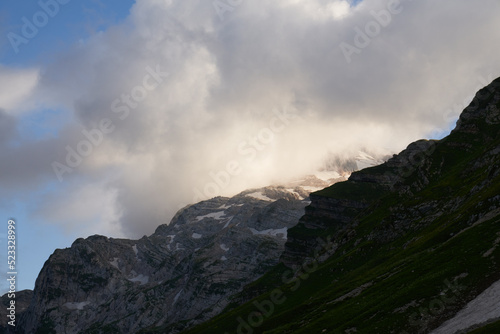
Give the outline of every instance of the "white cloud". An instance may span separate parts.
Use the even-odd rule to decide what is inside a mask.
[[[25,111],[32,106],[27,100],[32,93],[38,82],[39,76],[39,71],[36,69],[12,69],[4,66],[0,66],[0,108],[5,110],[12,115]]]
[[[93,128],[104,118],[112,119],[115,129],[73,173],[65,175],[64,188],[65,196],[55,195],[44,201],[43,215],[56,223],[93,234],[99,226],[83,222],[103,222],[102,233],[120,233],[134,237],[150,233],[161,223],[166,223],[179,207],[196,199],[197,193],[216,185],[221,195],[229,195],[249,187],[264,185],[277,179],[311,171],[319,166],[328,152],[344,152],[369,146],[382,151],[399,151],[410,142],[447,127],[457,114],[449,111],[463,105],[475,90],[500,74],[498,38],[500,33],[499,6],[497,0],[485,0],[480,6],[465,0],[401,2],[402,9],[348,64],[339,46],[343,42],[354,44],[358,27],[363,30],[374,18],[372,12],[386,9],[387,1],[367,1],[351,9],[347,1],[276,1],[266,0],[244,1],[220,18],[210,1],[181,0],[163,1],[138,0],[124,23],[96,35],[60,55],[46,68],[32,97],[46,104],[62,105],[75,115],[74,123],[62,130],[59,139],[41,143],[24,142],[19,148],[6,148],[3,155],[32,168],[8,169],[9,180],[26,180],[22,171],[55,179],[49,164],[54,159],[64,162],[66,144],[74,147],[84,138],[79,127]],[[147,69],[157,67],[168,74],[157,88],[147,91],[147,96],[128,107],[128,113],[112,111],[113,100],[120,101],[143,86]],[[276,121],[276,110],[287,110],[301,117]],[[236,173],[231,165],[234,161],[239,165]]]
[[[351,6],[349,2],[345,0],[322,1],[314,0],[289,0],[284,2],[283,1],[283,6],[289,6],[296,7],[293,9],[299,10],[310,18],[316,20],[340,19],[348,15],[351,11]]]
[[[62,226],[68,234],[77,234],[83,237],[95,234],[110,235],[117,237],[123,236],[122,229],[118,223],[120,216],[119,206],[116,203],[117,191],[101,184],[97,183],[91,183],[87,184],[81,184],[72,189],[59,189],[59,191],[44,198],[39,204],[36,215],[43,218],[52,224]]]

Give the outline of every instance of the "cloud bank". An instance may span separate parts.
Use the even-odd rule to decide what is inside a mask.
[[[381,152],[397,152],[414,140],[448,130],[477,90],[499,75],[500,4],[495,0],[485,0],[479,3],[464,0],[422,1],[363,1],[356,4],[342,0],[225,1],[177,0],[137,0],[126,21],[73,46],[65,52],[54,55],[52,62],[35,69],[1,69],[0,87],[17,87],[14,94],[0,95],[0,146],[0,183],[12,190],[3,189],[0,193],[4,198],[22,198],[24,193],[45,189],[46,195],[32,206],[33,213],[53,223],[88,234],[101,233],[113,236],[139,237],[152,232],[159,224],[167,223],[180,206],[215,195],[231,195],[246,188],[266,185],[278,180],[312,172],[321,166],[328,152],[343,153],[364,148]],[[26,114],[43,116],[49,110],[62,110],[63,122],[47,124],[51,118],[43,118],[38,127],[51,126],[49,133],[35,138],[18,129]]]

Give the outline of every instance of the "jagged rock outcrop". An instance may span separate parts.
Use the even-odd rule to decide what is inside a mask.
[[[443,140],[421,140],[411,144],[403,151],[382,164],[353,173],[348,180],[311,194],[311,201],[299,223],[288,231],[288,239],[280,263],[260,279],[240,292],[241,304],[190,330],[186,334],[207,334],[232,333],[240,331],[275,334],[286,333],[391,333],[395,334],[460,333],[500,333],[500,311],[497,306],[500,282],[500,165],[500,77],[480,91],[462,114],[455,129]],[[272,296],[282,297],[279,301]]]
[[[280,309],[281,313],[270,321],[262,318],[260,332],[280,333],[297,329],[303,333],[336,331],[372,333],[376,332],[399,333],[410,328],[412,333],[426,333],[454,315],[468,302],[500,278],[497,264],[499,232],[495,227],[500,216],[500,133],[500,78],[478,93],[449,136],[439,141],[417,141],[384,163],[352,174],[349,180],[310,194],[311,203],[302,215],[311,186],[285,186],[246,191],[232,198],[217,198],[196,204],[180,211],[169,225],[161,225],[152,236],[136,240],[120,240],[98,236],[77,240],[70,249],[56,251],[46,263],[37,280],[31,303],[19,320],[26,333],[44,332],[87,333],[118,332],[122,333],[153,332],[174,333],[218,315],[228,304],[228,298],[273,268],[272,277],[264,278],[253,291],[260,293],[267,287],[281,287],[295,302]],[[220,333],[221,329],[234,330],[241,313],[218,322],[219,327],[197,327],[191,333]],[[430,315],[426,308],[447,293],[458,282],[467,287],[453,290],[455,297],[447,300],[441,311]],[[319,239],[334,241],[333,253],[307,261],[321,243]],[[296,295],[291,277],[308,291]],[[243,309],[251,314],[252,306],[244,305],[229,310],[239,312]],[[315,269],[304,274],[304,264],[315,264]],[[257,296],[250,293],[238,300],[243,302]],[[448,287],[443,290],[439,287],[444,281]],[[315,187],[322,183],[312,178]],[[279,258],[291,270],[278,263]]]
[[[336,184],[327,189],[312,193],[310,197],[312,202],[306,209],[306,213],[296,227],[291,229],[281,261],[290,266],[297,265],[310,255],[318,244],[317,237],[327,234],[334,239],[355,227],[359,216],[368,214],[363,210],[377,208],[387,194],[396,193],[404,197],[411,196],[425,188],[431,181],[443,176],[443,170],[457,162],[460,151],[472,152],[487,146],[497,135],[491,125],[498,125],[500,121],[500,78],[478,92],[472,102],[462,113],[455,128],[448,137],[440,141],[432,140],[420,140],[410,144],[405,150],[391,158],[383,164],[352,173],[348,181]],[[393,239],[407,230],[420,228],[432,220],[428,218],[423,222],[418,219],[429,210],[435,212],[433,218],[439,217],[443,211],[457,209],[465,198],[447,198],[427,203],[421,207],[393,207],[394,214],[383,221],[378,233],[373,234],[373,238],[386,240]],[[498,156],[499,148],[494,146],[484,152],[466,167],[463,173],[464,177],[468,174],[476,172],[481,168],[488,166],[488,172],[493,179],[498,173],[498,166],[493,162]],[[476,190],[488,185],[486,182],[477,186]],[[337,242],[344,242],[348,240],[344,237]],[[315,230],[321,233],[308,233]]]
[[[25,333],[49,332],[66,333],[133,333],[154,328],[161,328],[165,332],[173,333],[214,316],[223,310],[229,302],[229,297],[276,265],[284,248],[288,229],[297,223],[308,203],[309,191],[329,186],[334,180],[327,181],[311,176],[299,182],[283,185],[245,191],[232,198],[219,197],[192,205],[179,211],[170,224],[159,226],[153,235],[136,240],[117,239],[97,236],[76,240],[70,248],[56,250],[45,264],[36,282],[34,293],[29,307],[20,320],[20,326]]]

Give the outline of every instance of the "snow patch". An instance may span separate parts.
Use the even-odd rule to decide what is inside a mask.
[[[227,250],[228,252],[230,248],[228,248],[225,244],[220,244],[220,248],[223,250],[227,252]]]
[[[283,239],[287,240],[287,227],[285,227],[281,229],[271,229],[260,231],[257,230],[252,228],[249,228],[253,235],[267,235],[276,237],[277,236],[281,234]]]
[[[86,305],[92,304],[88,301],[84,301],[86,302],[69,302],[64,304],[65,307],[71,310],[83,310]]]
[[[200,239],[202,236],[202,235],[197,233],[193,233],[192,236],[192,238],[196,239]]]
[[[202,216],[197,216],[196,219],[198,221],[200,221],[204,219],[205,218],[212,218],[216,220],[220,220],[223,219],[222,216],[225,216],[225,211],[220,211],[218,212],[212,213]]]
[[[343,176],[338,173],[339,172],[333,171],[324,171],[320,172],[316,172],[315,175],[318,179],[325,181],[329,181],[331,179],[337,179]]]
[[[378,165],[382,163],[384,161],[380,161],[371,156],[365,152],[359,152],[358,156],[355,158],[358,170],[360,170]]]
[[[458,312],[455,317],[447,321],[435,330],[430,333],[432,334],[449,334],[464,330],[476,325],[482,324],[490,320],[500,318],[500,281],[497,281],[473,300],[466,305],[465,308]]]
[[[230,223],[234,217],[235,216],[231,217],[228,219],[227,220],[223,228],[223,229],[228,227]]]
[[[118,269],[119,269],[118,259],[120,259],[116,257],[112,260],[114,261],[109,261],[110,264],[114,267]]]
[[[143,285],[148,283],[149,281],[149,276],[144,276],[143,274],[139,274],[139,275],[128,280],[132,282],[140,282],[140,285]]]
[[[222,256],[221,259],[221,261],[227,261],[227,258],[224,256]]]
[[[136,244],[132,246],[132,248],[137,258],[138,252],[137,245]]]
[[[326,187],[320,187],[306,186],[302,186],[302,187],[305,191],[309,192],[309,193],[318,191],[323,189]]]
[[[260,200],[269,201],[276,201],[266,196],[260,192],[255,192],[253,193],[247,194],[246,196],[255,198]]]
[[[303,200],[304,198],[299,192],[295,191],[295,188],[286,188],[287,191],[293,194],[297,195],[300,200]]]
[[[344,295],[332,301],[327,303],[328,304],[335,303],[346,300],[346,299],[351,298],[357,297],[359,295],[366,289],[372,286],[373,284],[373,282],[368,282],[358,287]]]
[[[176,295],[174,298],[174,300],[172,304],[172,306],[177,302],[183,290],[180,290]]]
[[[171,245],[173,242],[176,236],[177,235],[167,235],[168,239],[169,238],[167,246],[168,251],[169,250],[171,250]]]
[[[498,237],[495,241],[492,248],[490,249],[481,256],[483,257],[487,257],[491,256],[491,255],[496,249],[500,243],[500,237]],[[499,235],[499,233],[496,234]]]
[[[231,208],[233,205],[221,205],[223,206],[220,207],[218,208],[223,210]]]

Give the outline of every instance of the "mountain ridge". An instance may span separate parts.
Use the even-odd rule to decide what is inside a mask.
[[[52,332],[85,333],[125,332],[136,333],[222,333],[226,332],[269,333],[426,333],[438,328],[500,279],[496,263],[499,256],[500,186],[500,77],[480,91],[461,115],[454,130],[442,140],[419,140],[382,164],[351,173],[349,179],[310,194],[310,205],[305,196],[307,189],[271,187],[246,191],[232,198],[216,198],[196,204],[178,212],[171,224],[159,226],[153,235],[136,240],[115,239],[98,236],[76,240],[70,249],[56,251],[46,263],[37,281],[31,303],[20,319],[23,330],[32,333]],[[189,303],[195,298],[208,299],[207,303]],[[492,320],[489,328],[498,329],[498,320]],[[479,333],[486,323],[476,323]],[[239,250],[234,257],[226,256],[235,249]]]
[[[337,173],[331,173],[332,177],[326,180],[311,176],[286,184],[246,190],[233,197],[218,197],[188,206],[178,212],[169,224],[160,225],[151,236],[135,240],[110,238],[96,235],[75,240],[70,248],[55,251],[45,264],[37,280],[34,292],[26,291],[31,297],[30,305],[18,313],[21,332],[98,332],[105,330],[133,333],[152,326],[169,326],[169,332],[175,332],[209,318],[221,311],[227,303],[226,298],[266,272],[267,268],[277,264],[285,242],[288,228],[297,222],[307,204],[310,191],[322,188],[343,178]],[[120,318],[120,321],[109,321],[110,317]]]
[[[311,203],[299,223],[289,231],[281,264],[245,289],[240,303],[208,322],[185,333],[245,332],[256,333],[427,333],[439,327],[500,279],[497,263],[500,214],[500,77],[478,92],[473,100],[460,117],[454,130],[442,140],[421,140],[410,144],[408,148],[381,165],[354,172],[348,180],[311,194]],[[485,327],[486,323],[462,323],[459,330],[472,331],[474,327],[500,329],[500,313]],[[286,303],[272,303],[272,311],[265,314],[256,305],[270,305],[272,291],[281,291],[287,298]],[[332,240],[334,253],[324,257],[318,256],[317,251],[323,240]],[[306,271],[310,263],[315,263],[314,270]],[[292,279],[286,279],[291,269],[295,274]]]

